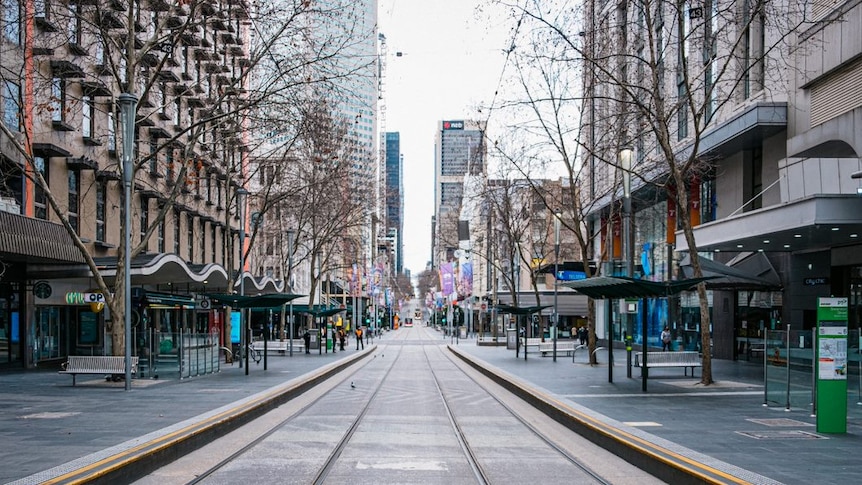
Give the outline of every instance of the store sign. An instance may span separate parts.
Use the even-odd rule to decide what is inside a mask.
[[[803,282],[807,286],[829,285],[829,277],[810,277],[809,278],[805,278]]]
[[[585,272],[579,271],[558,271],[556,274],[558,280],[563,281],[567,281],[582,280],[587,278]]]

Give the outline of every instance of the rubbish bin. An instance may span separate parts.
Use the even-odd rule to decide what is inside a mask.
[[[507,328],[506,333],[506,348],[512,350],[516,349],[517,345],[517,331],[513,328]]]

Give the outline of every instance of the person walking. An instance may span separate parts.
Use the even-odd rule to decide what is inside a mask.
[[[338,337],[339,347],[341,351],[345,350],[346,333],[341,327],[338,331]]]
[[[305,348],[305,353],[308,354],[310,353],[310,348],[309,350],[310,344],[310,336],[311,338],[309,331],[306,329],[303,335],[303,339]]]
[[[666,325],[661,333],[662,351],[671,351],[671,334],[668,327]]]
[[[587,330],[585,326],[583,326],[578,328],[577,332],[579,340],[580,345],[586,345],[587,343]]]

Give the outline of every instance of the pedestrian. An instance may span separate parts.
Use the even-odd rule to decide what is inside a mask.
[[[671,334],[669,328],[666,325],[661,333],[662,351],[671,351]]]
[[[363,332],[361,327],[357,327],[355,334],[356,336],[356,350],[360,350],[360,345],[364,350],[363,336]]]
[[[587,344],[588,334],[587,330],[585,326],[580,326],[577,331],[580,345],[585,345]]]
[[[339,345],[341,351],[344,351],[345,349],[346,333],[343,329],[339,329],[338,333]]]
[[[305,349],[305,353],[308,354],[310,353],[310,348],[309,350],[310,344],[310,337],[311,337],[309,332],[307,328],[303,334],[303,338]]]

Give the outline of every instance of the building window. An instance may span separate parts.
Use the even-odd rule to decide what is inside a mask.
[[[47,201],[45,191],[41,184],[35,184],[34,197],[35,217],[39,219],[48,220]],[[35,168],[40,173],[47,184],[49,179],[48,170],[48,164],[46,159],[35,155],[33,159]]]
[[[140,225],[139,229],[140,235],[140,241],[144,243],[146,231],[148,227],[149,213],[149,199],[146,197],[140,197]]]
[[[73,230],[78,234],[79,228],[79,205],[80,181],[79,172],[76,170],[68,170],[68,208],[67,215],[69,223]]]
[[[173,121],[174,125],[179,126],[181,121],[182,103],[181,105],[182,98],[177,97],[174,102]]]
[[[214,224],[212,224],[211,229],[211,262],[215,262],[217,253],[216,251],[217,245],[216,246],[217,234],[217,226]]]
[[[151,175],[158,175],[158,143],[157,139],[151,138],[149,142],[150,147],[150,151],[149,170]]]
[[[193,263],[194,257],[194,222],[192,214],[187,214],[186,218],[187,224],[187,239],[188,257],[188,261]]]
[[[79,8],[77,4],[71,4],[68,6],[69,12],[68,35],[68,43],[72,46],[81,46],[82,33],[81,20],[78,9]]]
[[[752,150],[751,171],[750,175],[751,185],[751,196],[752,200],[750,206],[750,210],[762,209],[762,193],[763,189],[762,174],[762,164],[763,160],[762,153],[762,149],[758,147]]]
[[[160,83],[157,90],[157,104],[160,113],[163,119],[166,115],[167,111],[167,87],[165,83]]]
[[[102,242],[106,241],[105,220],[106,222],[106,207],[107,203],[106,196],[106,184],[103,182],[99,182],[96,186],[96,241],[100,241]]]
[[[107,130],[108,132],[107,137],[108,145],[107,147],[110,153],[116,154],[117,150],[116,124],[116,122],[113,104],[108,107],[107,114],[108,119],[107,124]]]
[[[17,45],[21,45],[21,28],[20,1],[4,0],[3,2],[3,34],[5,39]]]
[[[160,221],[158,225],[157,232],[157,250],[160,254],[165,252],[165,218],[163,217]],[[159,209],[160,213],[164,208],[160,205]]]
[[[170,183],[175,182],[176,174],[174,164],[174,149],[169,147],[165,150],[166,158],[166,180]]]
[[[20,131],[20,85],[11,81],[6,80],[4,83],[2,97],[2,110],[3,108],[2,118],[4,125],[11,131]]]
[[[689,104],[686,98],[687,94],[684,78],[680,73],[677,80],[678,92],[678,96],[677,127],[678,132],[677,137],[678,141],[681,141],[688,137],[688,110]]]
[[[86,139],[90,139],[93,137],[94,129],[94,122],[93,115],[94,111],[93,106],[93,98],[87,94],[82,97],[82,136]]]
[[[179,255],[180,249],[180,212],[176,209],[174,212],[173,243],[173,250],[174,254]]]
[[[701,224],[714,221],[716,220],[716,210],[717,206],[716,189],[716,181],[714,175],[708,175],[701,183],[700,192]]]
[[[206,199],[209,204],[212,204],[212,177],[208,175],[205,179],[206,188]]]
[[[200,252],[201,262],[205,262],[206,254],[205,255],[206,241],[206,222],[202,217],[200,220],[200,233],[199,231],[200,236],[199,240],[200,246]]]
[[[219,181],[217,179],[216,183],[217,195],[216,203],[217,201],[217,207],[223,207],[222,203],[223,189],[223,184]]]
[[[65,80],[61,78],[53,78],[51,90],[50,108],[52,116],[52,121],[57,122],[64,122],[66,115],[66,91]]]

